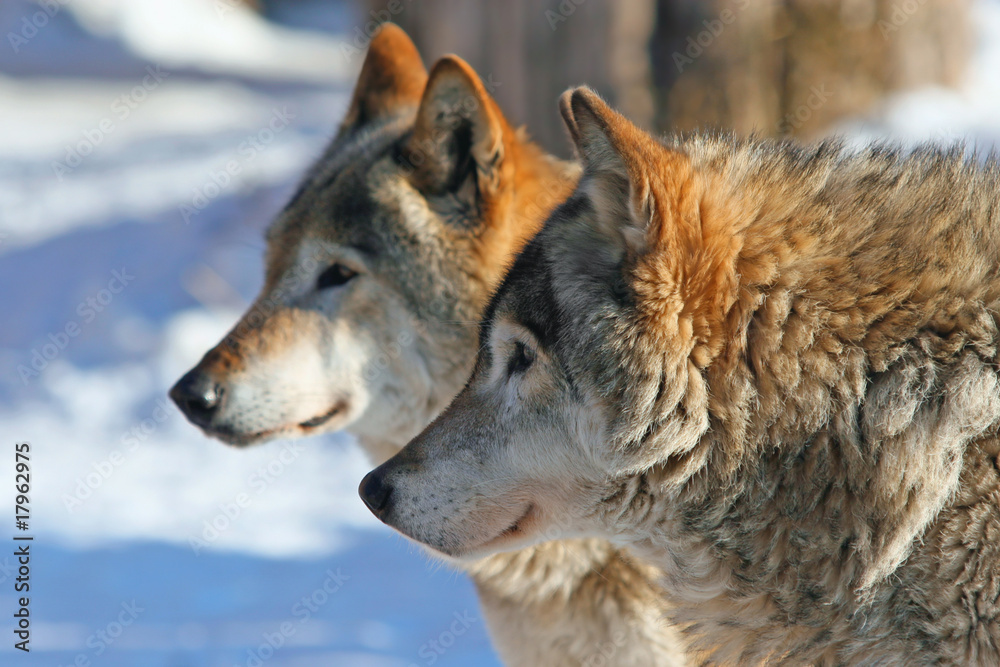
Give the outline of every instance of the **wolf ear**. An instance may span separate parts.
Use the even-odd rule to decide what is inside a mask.
[[[648,151],[648,146],[656,141],[622,115],[612,109],[598,94],[587,86],[565,91],[560,100],[560,109],[570,135],[586,167],[595,172],[611,172],[630,179],[642,172],[637,169]]]
[[[574,152],[577,158],[579,158],[580,135],[573,113],[571,101],[573,88],[564,92],[559,99],[559,110],[567,131],[568,136],[574,147]]]
[[[511,131],[502,113],[473,69],[458,56],[443,56],[433,67],[418,112],[413,134],[406,148],[406,157],[413,168],[412,181],[419,190],[433,194],[456,193],[464,198],[480,196],[488,198],[498,191],[500,184],[500,169],[505,156],[505,139]]]
[[[640,251],[647,243],[646,237],[652,213],[648,206],[642,205],[647,199],[643,194],[649,186],[645,179],[646,170],[663,156],[654,153],[650,146],[656,144],[655,140],[611,108],[592,90],[585,86],[567,91],[561,96],[559,106],[569,135],[584,166],[585,179],[581,182],[598,214],[596,219],[600,232],[626,246],[626,250]]]
[[[724,346],[725,317],[736,297],[738,277],[735,267],[741,243],[736,234],[738,209],[728,198],[725,188],[714,188],[713,174],[696,166],[686,152],[669,148],[613,110],[591,90],[578,87],[561,105],[570,112],[570,130],[585,166],[579,189],[594,211],[583,217],[592,231],[608,241],[606,246],[618,252],[611,259],[616,263],[613,281],[626,276],[648,313],[662,311],[665,323],[676,317],[679,302],[690,321],[691,360],[702,367]],[[631,269],[624,274],[619,270],[628,263]]]
[[[392,23],[383,24],[372,39],[356,85],[348,111],[341,125],[340,132],[344,133],[382,118],[399,113],[401,109],[416,106],[419,102],[427,81],[427,73],[415,45],[401,28]]]

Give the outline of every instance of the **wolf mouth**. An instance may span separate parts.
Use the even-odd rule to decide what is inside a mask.
[[[516,534],[521,531],[521,524],[526,521],[535,508],[532,502],[527,508],[523,514],[510,526],[502,532],[498,537],[503,537]]]
[[[296,428],[307,430],[315,429],[323,425],[346,410],[347,402],[342,399],[326,412],[298,424],[252,432],[241,432],[226,426],[221,426],[202,429],[209,435],[217,438],[230,445],[241,447],[252,445],[277,437]]]
[[[228,427],[223,426],[209,429],[203,429],[207,435],[217,438],[226,444],[238,447],[243,447],[255,444],[263,440],[268,439],[275,435],[279,429],[272,429],[249,433],[240,432]]]
[[[347,405],[345,401],[341,400],[326,412],[322,414],[300,423],[299,427],[306,429],[312,429],[321,426],[337,415],[344,411]]]
[[[509,526],[494,537],[493,537],[466,551],[471,552],[477,552],[484,549],[488,549],[496,545],[500,544],[508,538],[519,536],[523,533],[525,528],[524,524],[533,518],[536,509],[534,503],[529,504],[524,513]]]

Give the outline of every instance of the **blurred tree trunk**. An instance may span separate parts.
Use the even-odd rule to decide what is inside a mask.
[[[957,85],[969,58],[968,0],[716,0],[709,2],[690,0],[658,0],[658,22],[651,49],[657,95],[657,127],[684,129],[710,127],[807,137],[815,136],[839,118],[869,110],[888,92],[924,85]]]
[[[587,83],[640,125],[648,129],[719,128],[810,137],[845,115],[867,111],[887,92],[927,84],[955,85],[965,67],[969,46],[968,0],[491,0],[404,0],[404,9],[391,17],[413,37],[428,65],[445,53],[458,53],[478,71],[513,124],[525,124],[545,148],[565,156],[569,152],[555,104],[559,94],[569,86]],[[368,11],[385,10],[386,0],[366,0]]]
[[[557,109],[558,96],[568,87],[586,83],[617,104],[626,113],[647,127],[654,117],[648,44],[655,22],[655,0],[454,0],[416,0],[392,18],[413,37],[428,66],[445,53],[456,53],[477,69],[513,125],[527,125],[532,136],[550,151],[567,157],[569,148]],[[369,9],[377,11],[385,6],[384,0],[369,0]]]

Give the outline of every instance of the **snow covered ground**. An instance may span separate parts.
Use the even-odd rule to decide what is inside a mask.
[[[339,2],[301,2],[288,25],[323,25],[327,32],[275,27],[223,0],[68,0],[33,33],[24,26],[41,10],[26,0],[3,0],[0,11],[0,153],[0,443],[0,494],[12,494],[14,441],[32,443],[32,654],[12,650],[13,558],[0,548],[0,664],[188,666],[215,665],[496,665],[470,583],[374,521],[356,497],[356,485],[368,466],[345,435],[236,451],[205,439],[166,401],[165,391],[228,327],[259,287],[263,228],[289,195],[300,172],[318,155],[342,113],[355,67],[341,48],[360,19]],[[1000,2],[978,3],[979,50],[961,91],[922,90],[896,96],[869,118],[845,122],[839,129],[858,139],[892,136],[905,141],[965,139],[988,150],[1000,135],[1000,40]],[[219,174],[235,159],[241,173],[228,181]]]
[[[496,665],[471,585],[374,520],[356,497],[356,486],[369,467],[346,435],[237,450],[203,438],[165,398],[168,386],[222,336],[260,285],[263,228],[285,201],[305,167],[318,155],[343,112],[357,65],[344,59],[338,34],[276,28],[227,4],[224,16],[198,16],[214,3],[72,0],[14,52],[7,38],[0,46],[0,280],[6,287],[0,299],[0,442],[0,479],[13,486],[13,442],[26,439],[32,446],[32,654],[12,650],[13,556],[0,556],[0,664],[57,665],[313,665]],[[40,7],[27,1],[0,3],[0,35],[19,34]],[[321,22],[347,35],[354,19],[348,7],[327,2],[315,18],[298,16],[299,24]],[[225,165],[235,159],[241,172],[225,183]],[[183,40],[187,21],[200,29]],[[150,10],[171,10],[144,21]]]

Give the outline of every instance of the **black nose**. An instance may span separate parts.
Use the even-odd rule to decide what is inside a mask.
[[[221,405],[225,390],[209,376],[197,369],[193,369],[184,375],[172,388],[169,393],[171,398],[192,423],[204,427],[209,426],[213,416]]]
[[[376,516],[380,518],[388,504],[392,489],[390,485],[385,482],[383,472],[381,468],[376,468],[364,477],[359,486],[359,494],[367,506]]]

